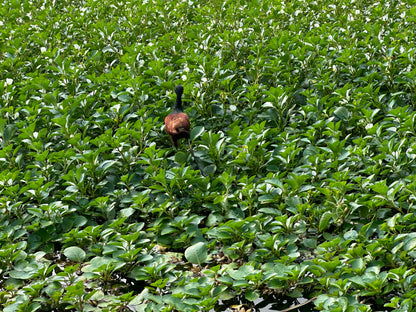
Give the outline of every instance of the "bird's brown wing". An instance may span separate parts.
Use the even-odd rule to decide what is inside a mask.
[[[190,129],[190,124],[189,117],[184,113],[178,113],[174,114],[171,114],[165,117],[165,128],[168,134],[171,135],[176,135],[182,133],[188,133],[189,135]]]

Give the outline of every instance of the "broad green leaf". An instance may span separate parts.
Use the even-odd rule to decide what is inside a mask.
[[[73,247],[67,247],[63,252],[66,257],[71,260],[77,262],[81,262],[85,259],[86,255],[86,253],[80,248],[76,246],[71,246]]]
[[[305,239],[302,241],[305,247],[312,248],[316,248],[317,244],[317,239],[313,238],[308,238],[310,239]]]
[[[56,297],[57,295],[58,297],[62,294],[63,290],[63,287],[59,282],[55,281],[50,283],[45,287],[44,291],[52,298]]]
[[[225,275],[222,275],[218,277],[218,280],[222,283],[226,285],[232,286],[231,285],[233,284],[234,280],[229,276]]]
[[[225,285],[220,285],[216,287],[215,287],[212,292],[212,296],[214,296],[214,297],[218,296],[222,293],[228,289],[229,288]]]
[[[404,240],[404,244],[403,248],[405,251],[409,251],[414,249],[416,246],[416,237],[409,237]]]
[[[349,117],[350,113],[346,107],[340,106],[342,107],[338,107],[334,112],[334,115],[340,119],[343,120],[347,120]]]
[[[247,289],[245,293],[245,298],[250,301],[253,302],[259,298],[260,296],[260,292],[257,290]]]
[[[214,164],[210,164],[212,165],[205,166],[203,170],[206,175],[209,175],[215,173],[217,169],[215,165]]]
[[[117,98],[122,102],[126,102],[124,103],[130,102],[131,98],[129,94],[128,93],[124,93],[119,95],[118,96]]]
[[[6,119],[0,118],[0,133],[4,139],[4,130],[7,123]]]
[[[185,250],[185,256],[188,261],[195,264],[201,265],[206,261],[207,257],[207,248],[204,242],[199,242],[194,245],[189,247]]]
[[[175,157],[175,161],[180,164],[183,165],[181,164],[186,164],[186,163],[188,156],[185,152],[179,151],[177,153],[176,151]]]
[[[377,182],[376,183],[371,186],[371,187],[375,192],[380,194],[384,196],[387,196],[388,191],[388,187],[385,180]]]
[[[351,262],[351,267],[352,267],[354,271],[362,272],[365,268],[366,260],[365,262],[362,258],[358,258]]]
[[[9,124],[4,127],[3,136],[4,140],[7,141],[8,141],[12,140],[17,130],[16,126],[12,124]]]
[[[118,215],[119,218],[127,218],[134,214],[135,210],[136,209],[130,208],[126,208],[121,210],[120,211]]]
[[[319,226],[318,228],[320,232],[322,232],[326,230],[328,228],[330,220],[332,219],[332,213],[328,211],[327,211],[322,214],[322,215],[319,222]]]
[[[204,126],[196,126],[191,129],[190,138],[192,140],[196,139],[197,138],[202,135],[202,134],[205,130]]]
[[[82,216],[76,215],[73,222],[74,222],[74,226],[77,227],[81,227],[85,225],[88,221],[88,219],[86,217]]]
[[[36,275],[37,273],[37,272],[33,270],[27,271],[13,270],[9,272],[10,277],[16,279],[20,279],[24,280],[29,279]]]

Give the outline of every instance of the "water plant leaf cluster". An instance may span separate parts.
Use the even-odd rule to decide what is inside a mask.
[[[323,311],[410,311],[416,307],[416,205],[416,66],[416,12],[414,1],[374,0],[217,1],[5,0],[0,3],[0,289],[0,306],[3,311],[209,311],[234,298],[253,309],[253,301],[266,296],[314,299],[314,308]],[[191,137],[195,160],[184,142],[175,154],[162,124],[175,99],[174,88],[178,84],[184,85],[184,108],[192,123]]]

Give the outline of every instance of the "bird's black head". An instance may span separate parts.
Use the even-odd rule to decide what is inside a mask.
[[[174,107],[172,113],[175,113],[182,112],[182,102],[181,98],[183,93],[183,86],[181,85],[179,85],[175,87],[175,92],[177,96],[176,99]]]
[[[179,85],[175,87],[175,92],[179,98],[183,93],[183,89],[184,90],[182,85]]]

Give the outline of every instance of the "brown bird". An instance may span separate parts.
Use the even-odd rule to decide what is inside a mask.
[[[190,123],[189,118],[187,114],[183,112],[182,107],[182,102],[183,86],[179,85],[175,87],[175,92],[177,96],[176,99],[175,104],[172,111],[165,119],[165,128],[171,139],[172,143],[177,150],[178,146],[178,140],[182,138],[187,138],[189,143],[190,135]]]
[[[175,87],[175,92],[177,96],[172,112],[167,116],[165,118],[165,128],[171,139],[172,143],[177,150],[178,146],[178,140],[184,138],[188,139],[189,149],[192,155],[194,160],[200,171],[203,176],[206,176],[204,170],[202,166],[198,161],[195,155],[191,145],[190,136],[190,123],[189,118],[187,114],[183,112],[182,106],[182,102],[183,86],[179,85]]]

